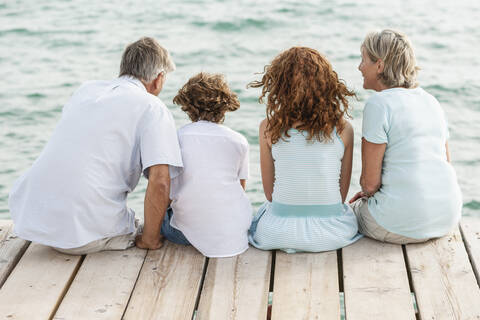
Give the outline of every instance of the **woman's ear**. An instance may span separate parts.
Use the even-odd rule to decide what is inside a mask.
[[[382,59],[378,59],[377,64],[377,74],[381,74],[383,72],[384,68],[384,63]]]

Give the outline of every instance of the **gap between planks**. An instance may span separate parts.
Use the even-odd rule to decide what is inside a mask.
[[[416,300],[415,289],[413,282],[412,275],[408,258],[405,245],[401,245],[407,273],[408,280],[410,291],[412,295],[412,303],[414,304],[415,316],[417,320],[422,320],[421,317],[420,313],[418,311],[418,304]]]
[[[465,217],[461,219],[460,227],[460,231],[463,242],[464,245],[478,285],[480,288],[480,225],[479,218]],[[469,229],[473,226],[473,230]]]
[[[120,319],[124,319],[127,308],[130,303],[132,296],[132,295],[135,290],[138,280],[140,276],[141,270],[143,269],[147,255],[148,255],[148,251],[150,251],[151,250],[147,250],[147,252],[139,269],[135,282],[131,291],[127,302],[125,306],[124,310]]]
[[[49,317],[49,320],[52,320],[54,317],[64,298],[71,286],[80,268],[84,261],[86,256],[82,255],[80,259],[72,273],[65,286],[60,296]]]
[[[269,284],[271,269],[271,252],[260,250],[254,248],[250,248],[242,254],[231,257],[217,258],[211,258],[210,257],[197,311],[197,315],[198,319],[222,320],[227,319],[265,319],[267,315]]]
[[[152,318],[161,319],[191,319],[194,312],[194,308],[205,266],[205,257],[191,246],[185,246],[173,244],[167,241],[161,249],[149,251],[146,257],[131,297],[124,315],[124,319],[148,319]]]
[[[270,271],[269,290],[267,304],[267,313],[266,320],[270,320],[271,318],[273,302],[274,282],[275,269],[276,261],[276,256],[277,250],[271,250],[271,267]],[[272,302],[269,304],[270,300]]]
[[[0,306],[0,314],[8,318],[21,319],[26,319],[39,318],[50,319],[61,301],[72,280],[74,277],[80,263],[81,257],[70,256],[59,253],[48,247],[33,243],[24,254],[10,275],[0,291],[0,299],[3,303]]]
[[[13,235],[13,222],[10,220],[0,220],[0,289],[8,278],[30,245],[30,241],[23,240]]]
[[[480,301],[480,292],[459,230],[455,228],[449,235],[422,243],[406,245],[406,251],[412,276],[413,284],[419,313],[422,319],[480,319],[480,305],[475,301]]]
[[[338,278],[339,297],[340,311],[340,315],[346,320],[345,300],[343,272],[343,265],[342,248],[341,248],[337,250],[337,258]]]
[[[204,282],[205,284],[205,279],[210,258],[206,257],[205,260],[203,268],[202,275],[196,299],[193,313],[191,319],[194,320],[195,320],[196,314],[198,312],[198,308],[200,300],[201,295],[203,290]]]
[[[69,279],[55,307],[52,312],[50,319],[52,318],[70,287],[80,268],[86,256],[83,256],[77,265]],[[411,293],[415,294],[415,287],[412,280],[412,276],[409,263],[408,256],[406,252],[405,246],[402,246],[402,251],[405,261],[405,267],[407,271],[409,285]],[[338,279],[339,283],[339,294],[343,293],[343,269],[342,252],[341,250],[337,250],[338,271],[339,275]],[[479,281],[478,272],[474,265],[475,262],[465,238],[465,231],[460,226],[461,236],[471,264],[475,273],[477,285]],[[208,265],[208,261],[207,258],[203,266],[201,282],[196,298],[196,301],[194,310],[196,311],[198,307],[198,303],[201,295]],[[275,251],[272,251],[272,261],[269,287],[270,285],[270,291],[274,291],[275,254],[276,255]],[[11,273],[25,252],[29,245],[28,241],[20,252],[9,273]],[[130,301],[133,292],[135,289],[134,287],[128,301],[127,306]],[[137,285],[138,278],[140,275],[140,271],[134,284]],[[421,319],[419,313],[416,313],[417,319]],[[193,319],[194,314],[193,312],[192,317]],[[143,263],[145,263],[144,259]]]

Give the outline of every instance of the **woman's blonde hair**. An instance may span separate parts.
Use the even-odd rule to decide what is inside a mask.
[[[379,32],[372,32],[367,35],[361,46],[365,51],[374,63],[380,59],[384,62],[384,70],[379,76],[380,81],[388,87],[397,87],[412,88],[418,86],[416,79],[419,68],[416,64],[416,60],[412,46],[409,40],[405,34],[390,29],[386,29]]]
[[[328,60],[317,51],[306,47],[294,47],[279,54],[269,65],[265,66],[262,80],[250,82],[249,87],[261,87],[262,91],[258,102],[263,103],[263,98],[267,96],[266,110],[267,122],[266,133],[274,144],[285,135],[288,139],[289,135],[287,131],[299,123],[296,129],[308,133],[308,140],[316,139],[320,141],[330,139],[335,127],[339,133],[344,129],[344,116],[348,115],[349,105],[346,97],[355,96],[354,92],[349,90],[333,69]]]

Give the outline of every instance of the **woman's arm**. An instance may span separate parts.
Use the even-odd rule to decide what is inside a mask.
[[[381,144],[377,144],[369,142],[364,138],[362,138],[362,171],[360,180],[360,184],[362,188],[362,191],[365,196],[371,196],[380,188],[381,184],[381,176],[382,164],[384,155],[386,148],[386,143]]]
[[[451,161],[451,155],[449,149],[448,140],[445,145],[446,149],[446,157],[448,162],[450,163]]]
[[[272,201],[272,197],[274,181],[274,161],[271,152],[271,145],[268,137],[265,135],[267,123],[266,118],[260,123],[259,134],[260,156],[260,160],[262,180],[264,191],[265,196],[268,201]]]
[[[246,179],[240,179],[240,183],[243,189],[245,190],[246,188]]]
[[[343,142],[345,148],[344,153],[342,160],[340,178],[340,191],[343,203],[344,202],[348,193],[350,184],[352,168],[353,151],[354,141],[354,133],[353,129],[351,125],[348,121],[345,121],[345,126],[343,130],[340,135],[340,137]]]

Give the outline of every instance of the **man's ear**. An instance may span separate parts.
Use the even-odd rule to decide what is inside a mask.
[[[162,72],[164,71],[160,72],[154,80],[154,84],[155,90],[157,90],[163,86],[163,82],[164,72]]]

